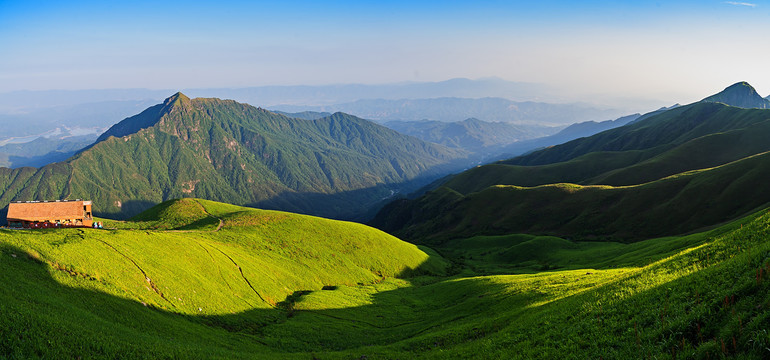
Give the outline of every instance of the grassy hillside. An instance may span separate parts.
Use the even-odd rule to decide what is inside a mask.
[[[599,133],[590,137],[575,140],[530,154],[505,161],[504,163],[515,165],[541,165],[567,161],[592,152],[611,151],[647,150],[662,146],[678,145],[703,136],[747,127],[770,119],[770,111],[763,109],[746,109],[730,106],[720,103],[697,103],[672,109],[631,124]]]
[[[443,273],[446,263],[433,253],[432,257],[415,246],[363,225],[280,212],[251,209],[202,200],[186,199],[161,204],[138,217],[139,222],[106,222],[110,226],[137,230],[66,229],[40,232],[0,230],[1,264],[5,284],[14,283],[14,288],[2,291],[3,332],[34,321],[34,326],[22,332],[67,330],[65,336],[57,336],[52,342],[72,341],[66,334],[92,334],[98,339],[114,337],[116,341],[88,345],[76,340],[75,345],[109,353],[128,345],[133,336],[146,340],[165,331],[173,331],[150,343],[178,336],[194,345],[202,327],[221,337],[227,333],[248,332],[262,325],[287,319],[285,303],[293,294],[343,286],[373,284],[392,277],[416,273]],[[34,342],[14,348],[22,354],[33,354]],[[24,336],[12,339],[3,336],[3,354],[9,350],[7,341],[24,342]],[[30,307],[28,302],[40,295],[44,304]],[[207,219],[223,223],[210,228]],[[175,228],[188,230],[147,230],[151,228]],[[249,312],[235,319],[228,316]],[[181,330],[189,321],[191,330]]]
[[[83,198],[94,200],[94,209],[98,214],[126,218],[167,199],[185,197],[197,197],[339,218],[359,217],[397,191],[407,192],[462,165],[454,162],[467,156],[462,151],[424,142],[356,117],[340,113],[315,120],[295,119],[236,102],[216,99],[189,99],[181,93],[117,124],[100,137],[97,143],[65,162],[50,165],[34,171],[15,171],[0,181],[0,207],[13,200]]]
[[[581,358],[722,358],[762,358],[770,354],[770,337],[766,331],[770,304],[767,279],[770,227],[770,215],[767,210],[711,231],[680,238],[655,239],[631,245],[613,244],[612,258],[591,244],[522,235],[486,240],[486,246],[507,262],[520,257],[533,257],[558,242],[564,250],[547,256],[564,270],[515,275],[501,267],[488,270],[501,275],[478,276],[465,260],[454,258],[461,274],[451,278],[425,277],[398,279],[390,277],[408,267],[439,259],[373,230],[371,236],[378,238],[366,247],[383,246],[377,255],[357,246],[364,226],[330,221],[317,228],[311,228],[319,219],[282,213],[257,211],[202,201],[188,201],[157,208],[144,219],[162,222],[173,206],[187,213],[178,224],[194,222],[200,207],[213,217],[222,216],[224,226],[220,231],[90,230],[0,231],[0,334],[0,356],[12,357],[211,358],[368,358]],[[305,237],[294,232],[297,228],[313,233],[331,227],[357,227],[334,241],[324,241],[322,236],[296,247],[291,240]],[[350,274],[316,283],[305,277],[328,276],[324,264],[333,265],[336,271],[349,268]],[[269,283],[296,260],[293,271],[304,271],[304,277],[284,277],[278,287]],[[320,255],[325,248],[339,245],[336,258]],[[259,298],[280,292],[287,294],[272,303]],[[477,238],[453,245],[455,249],[480,242]],[[385,278],[371,274],[374,269],[386,272]],[[364,262],[348,267],[343,260]]]
[[[447,187],[442,187],[418,199],[397,201],[386,206],[372,223],[377,227],[418,243],[441,243],[453,238],[518,233],[561,236],[579,239],[598,239],[630,242],[657,236],[681,234],[728,221],[764,206],[770,202],[770,191],[761,185],[770,175],[770,152],[754,156],[715,168],[689,172],[639,185],[618,187],[606,186],[584,186],[566,183],[527,187],[501,185],[489,187],[481,191],[463,195]]]
[[[456,237],[518,233],[564,236],[573,238],[636,241],[652,237],[686,233],[734,219],[769,203],[770,195],[762,185],[769,169],[770,159],[765,152],[770,151],[770,111],[761,109],[744,109],[723,104],[705,102],[675,108],[627,125],[520,157],[468,170],[449,179],[439,189],[414,200],[400,200],[385,207],[372,221],[373,225],[411,241],[437,243]]]
[[[743,128],[710,134],[696,138],[679,145],[661,145],[650,149],[621,151],[604,151],[592,152],[568,161],[544,165],[530,166],[510,165],[504,162],[482,166],[461,173],[447,181],[444,185],[464,194],[480,191],[489,186],[500,185],[535,186],[564,182],[588,185],[608,185],[619,186],[641,184],[688,171],[709,168],[721,165],[770,150],[770,144],[766,141],[770,136],[770,120],[756,123]]]

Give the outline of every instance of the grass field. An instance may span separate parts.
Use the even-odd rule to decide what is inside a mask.
[[[770,357],[769,311],[770,213],[763,211],[705,233],[647,240],[631,244],[574,242],[559,238],[518,235],[458,239],[434,250],[419,248],[362,225],[190,199],[160,205],[133,221],[105,223],[120,230],[78,229],[0,232],[0,358],[294,358],[298,359],[515,358],[700,358],[705,359],[734,358],[758,359]]]

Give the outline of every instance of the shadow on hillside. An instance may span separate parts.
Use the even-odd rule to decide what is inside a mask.
[[[0,354],[36,354],[43,357],[66,353],[72,356],[130,354],[125,357],[198,357],[202,354],[220,353],[229,358],[243,353],[264,354],[271,352],[303,352],[344,350],[376,344],[385,345],[412,338],[435,326],[449,322],[457,316],[449,316],[453,298],[437,298],[434,305],[422,298],[432,293],[409,287],[379,292],[369,298],[353,299],[366,304],[351,307],[347,301],[328,303],[328,310],[298,310],[294,304],[315,292],[344,291],[337,286],[326,286],[322,289],[297,291],[275,307],[250,310],[233,314],[196,316],[176,313],[169,308],[165,309],[98,291],[64,285],[53,278],[51,274],[61,270],[61,275],[77,278],[80,287],[105,286],[92,275],[79,272],[76,266],[52,266],[44,261],[33,251],[29,252],[14,246],[0,245],[0,284],[0,328],[6,340],[0,343]],[[503,291],[501,286],[480,281],[464,284],[462,291],[471,294]],[[435,309],[442,314],[425,315],[425,310]],[[419,269],[406,270],[410,274],[430,272]],[[462,316],[484,316],[477,311]],[[261,303],[255,294],[249,302]],[[392,307],[404,307],[394,313]],[[163,284],[158,282],[157,287],[164,290]],[[341,295],[341,300],[351,300]]]
[[[345,357],[360,358],[373,355],[372,345],[395,345],[391,350],[413,355],[417,352],[442,351],[451,346],[482,339],[506,328],[506,335],[490,338],[498,351],[516,353],[522,336],[533,346],[549,350],[581,348],[581,356],[597,357],[608,354],[609,345],[616,356],[633,356],[641,343],[646,349],[665,353],[679,344],[706,344],[726,328],[736,331],[739,346],[760,324],[745,322],[739,335],[729,308],[755,308],[751,295],[759,288],[732,288],[737,299],[724,310],[720,304],[725,294],[711,290],[716,284],[706,280],[709,274],[694,273],[657,285],[628,297],[614,298],[618,290],[613,281],[597,285],[591,290],[548,303],[548,288],[507,289],[509,285],[491,278],[470,278],[439,282],[423,286],[402,287],[376,293],[357,306],[331,306],[324,310],[297,310],[296,301],[314,294],[307,291],[273,309],[256,309],[234,314],[207,316],[183,315],[96,291],[62,285],[51,277],[49,266],[17,247],[0,245],[0,310],[0,329],[4,335],[0,347],[0,354],[34,354],[39,357],[54,357],[65,353],[69,356],[145,358],[172,357],[212,357],[245,358],[307,352],[346,351]],[[752,277],[754,268],[748,268],[719,281],[727,289],[742,276]],[[700,318],[706,311],[717,314]],[[604,298],[613,300],[601,307]],[[661,302],[668,304],[662,311]],[[668,334],[678,334],[669,340]],[[740,347],[736,351],[751,351]],[[69,275],[84,278],[82,274]]]
[[[183,197],[191,197],[262,209],[284,211],[333,219],[350,221],[365,222],[372,218],[383,206],[392,201],[423,190],[427,186],[442,176],[430,175],[420,177],[406,182],[381,184],[372,187],[328,194],[313,192],[284,192],[265,200],[254,202],[225,199],[205,194],[193,193]],[[95,216],[118,220],[126,220],[158,204],[152,201],[144,200],[124,200],[119,211],[112,212],[97,208],[99,204],[95,204],[94,210]],[[444,177],[448,172],[441,172]],[[447,168],[448,171],[457,167]],[[164,193],[163,198],[169,197]]]
[[[246,206],[264,209],[285,211],[340,220],[353,221],[364,223],[373,218],[382,207],[393,201],[419,191],[439,178],[434,176],[418,178],[407,182],[384,184],[372,187],[329,194],[306,192],[284,192],[270,199],[248,204]]]

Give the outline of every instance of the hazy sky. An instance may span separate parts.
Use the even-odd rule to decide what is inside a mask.
[[[536,82],[559,86],[584,97],[594,94],[665,99],[674,102],[695,101],[740,80],[750,81],[764,97],[770,94],[770,1],[414,1],[277,1],[266,3],[251,1],[123,1],[0,1],[0,92],[16,90],[126,88],[177,89],[199,87],[239,87],[268,85],[359,83],[389,83],[405,81],[438,81],[458,77],[474,78],[494,76],[513,81]]]

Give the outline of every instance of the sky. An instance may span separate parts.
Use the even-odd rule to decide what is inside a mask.
[[[580,100],[603,97],[658,99],[683,103],[699,100],[738,81],[749,81],[764,96],[770,95],[770,0],[764,1],[404,1],[188,1],[0,1],[0,93],[21,90],[131,88],[168,89],[278,85],[374,84],[410,81],[439,81],[460,77],[468,78],[497,77],[507,80],[540,83],[556,87]]]

